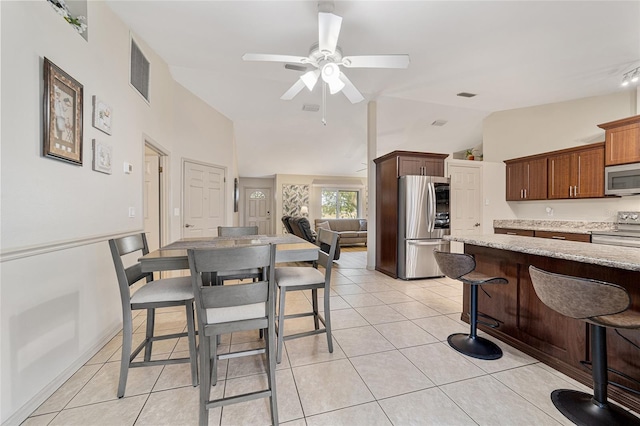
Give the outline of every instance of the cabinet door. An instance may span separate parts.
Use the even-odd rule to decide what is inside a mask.
[[[529,161],[527,165],[526,176],[528,185],[525,186],[525,199],[530,200],[539,200],[547,198],[547,157]]]
[[[580,152],[575,155],[576,177],[575,185],[577,186],[574,195],[579,198],[600,197],[604,196],[604,148],[596,148],[587,150]]]
[[[424,161],[422,158],[410,157],[404,157],[400,156],[398,159],[398,176],[411,175],[424,175]]]
[[[570,198],[573,193],[571,177],[571,162],[572,154],[561,154],[548,157],[548,199],[561,199]]]
[[[506,169],[506,201],[515,201],[523,199],[524,179],[524,163],[520,162],[507,164]]]
[[[429,176],[440,176],[444,177],[444,160],[440,159],[424,159],[424,166],[425,174]]]
[[[627,164],[627,163],[640,162],[640,123],[631,124],[606,130],[606,165]]]

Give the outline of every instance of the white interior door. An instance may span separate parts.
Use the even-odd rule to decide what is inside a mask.
[[[143,212],[144,218],[144,230],[146,234],[150,252],[160,247],[160,183],[159,160],[159,156],[153,152],[148,155],[145,155]]]
[[[200,237],[217,236],[217,227],[225,224],[224,215],[226,210],[225,201],[225,169],[220,167],[184,161],[183,216],[183,237]]]
[[[450,163],[448,169],[451,180],[450,193],[450,200],[451,206],[450,217],[451,235],[478,235],[482,233],[481,179],[481,169],[479,165],[453,164]]]
[[[258,233],[262,235],[267,235],[272,234],[271,225],[271,208],[272,210],[271,192],[271,188],[245,188],[245,207],[244,220],[245,226],[258,226]]]

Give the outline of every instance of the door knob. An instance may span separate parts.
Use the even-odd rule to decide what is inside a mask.
[[[473,226],[478,227],[480,226],[480,223],[474,223],[476,224]]]
[[[185,224],[185,226],[186,228],[193,227],[195,226],[190,224]]]

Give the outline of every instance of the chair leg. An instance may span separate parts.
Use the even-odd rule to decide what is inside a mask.
[[[489,340],[477,335],[477,309],[478,285],[470,285],[470,306],[469,310],[470,322],[470,332],[468,335],[463,333],[458,333],[448,336],[448,342],[450,346],[459,352],[465,355],[480,359],[489,360],[493,360],[501,358],[503,354],[499,346]]]
[[[153,343],[152,338],[154,335],[155,308],[148,308],[147,311],[146,339],[144,357],[144,361],[149,362],[151,359],[152,347]]]
[[[274,355],[276,353],[276,349],[274,341],[275,324],[270,324],[269,327],[265,330],[267,345],[266,343],[267,348],[266,353],[268,373],[268,385],[271,392],[269,399],[270,404],[272,425],[279,425],[278,418],[277,400],[276,387],[276,365]]]
[[[186,307],[188,338],[190,358],[192,381],[194,387],[198,385],[197,351],[196,347],[195,336],[196,335],[195,328],[194,317],[193,300],[190,300],[185,303]]]
[[[328,349],[330,353],[333,353],[333,346],[331,328],[331,321],[330,302],[330,298],[326,296],[328,296],[328,292],[325,288],[324,307],[324,311],[325,327],[328,345]]]
[[[131,311],[129,310],[123,317],[123,325],[122,348],[119,383],[117,393],[117,398],[122,398],[125,392],[132,347],[132,336],[133,332],[132,327],[132,322]]]
[[[312,304],[314,323],[315,330],[319,330],[318,308],[318,292],[316,288],[315,288],[313,289],[312,290]]]
[[[199,416],[199,426],[208,426],[208,411],[205,405],[209,402],[211,386],[210,381],[211,374],[210,343],[211,338],[205,337],[203,333],[200,333],[200,341],[199,345],[200,359],[200,393]]]
[[[284,331],[285,315],[285,301],[286,291],[284,287],[280,288],[279,307],[278,323],[277,338],[277,352],[276,361],[278,364],[281,363],[282,358],[283,344]]]
[[[609,404],[607,398],[607,387],[608,381],[607,376],[606,327],[590,324],[591,338],[592,372],[594,391],[593,395],[578,391],[565,389],[554,390],[551,395],[552,402],[561,413],[575,424],[582,425],[616,425],[623,426],[640,425],[640,419],[615,404]]]
[[[210,366],[211,372],[210,376],[211,378],[211,386],[215,386],[217,383],[217,376],[218,362],[217,349],[218,343],[210,345],[210,353],[211,361]],[[216,335],[216,339],[211,339],[212,342],[217,341],[218,335]]]

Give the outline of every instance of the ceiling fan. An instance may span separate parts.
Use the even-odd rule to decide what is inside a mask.
[[[357,103],[364,100],[363,96],[339,67],[352,68],[407,68],[410,62],[409,55],[404,54],[353,56],[343,56],[341,49],[337,44],[343,18],[332,13],[320,11],[318,15],[318,42],[311,45],[308,57],[287,55],[246,53],[242,58],[246,61],[284,62],[286,68],[306,71],[280,98],[284,100],[291,100],[306,87],[311,91],[320,78],[323,84],[323,106],[327,86],[331,94],[342,92],[351,103]]]

